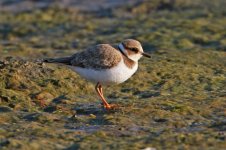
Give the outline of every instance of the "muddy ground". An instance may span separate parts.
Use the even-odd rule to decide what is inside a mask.
[[[50,1],[26,1],[14,0],[6,1],[2,0],[0,8],[0,149],[126,149],[143,149],[147,148],[160,149],[197,149],[222,150],[226,148],[226,38],[226,13],[224,0],[209,1],[205,0],[192,1],[188,0],[126,1],[121,4],[119,0],[113,4],[109,1],[97,1],[96,5],[83,3],[67,0],[54,2]],[[152,54],[152,59],[143,58],[139,63],[139,68],[135,75],[123,84],[105,87],[104,92],[109,102],[119,105],[119,109],[112,111],[105,111],[95,92],[93,84],[86,81],[65,66],[43,63],[39,60],[46,57],[66,56],[99,43],[117,43],[127,38],[134,38],[141,41],[146,52]]]

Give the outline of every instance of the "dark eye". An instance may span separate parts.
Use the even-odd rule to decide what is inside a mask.
[[[130,48],[130,50],[136,52],[136,54],[139,50],[136,48]]]

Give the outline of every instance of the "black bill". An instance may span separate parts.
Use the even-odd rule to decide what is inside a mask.
[[[144,53],[143,51],[142,55],[146,57],[151,58],[151,55],[147,53]]]

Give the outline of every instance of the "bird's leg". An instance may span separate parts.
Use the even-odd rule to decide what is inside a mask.
[[[108,103],[104,97],[103,94],[103,92],[101,84],[98,82],[95,87],[95,89],[101,99],[103,103],[105,108],[108,110],[112,109],[111,108],[110,104],[108,104]]]
[[[102,86],[99,84],[99,88],[100,92],[104,98],[104,96]]]

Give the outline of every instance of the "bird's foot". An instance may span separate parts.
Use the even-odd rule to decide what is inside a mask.
[[[119,105],[115,104],[107,104],[109,105],[104,105],[104,108],[109,111],[111,110],[115,110],[119,108]]]

